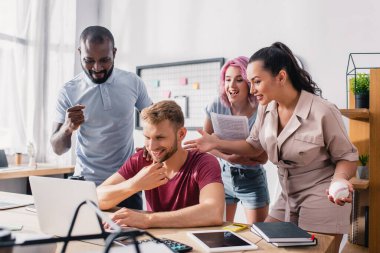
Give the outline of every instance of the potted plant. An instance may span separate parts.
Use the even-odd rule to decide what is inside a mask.
[[[350,86],[351,90],[355,95],[355,108],[369,108],[369,84],[370,86],[369,79],[369,74],[362,73],[358,73],[355,77],[350,79]]]
[[[367,164],[369,159],[369,155],[367,154],[363,154],[359,156],[359,159],[361,166],[358,166],[357,169],[357,177],[360,179],[368,179],[369,177],[368,173],[368,169]]]

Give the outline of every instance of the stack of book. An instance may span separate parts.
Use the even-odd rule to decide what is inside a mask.
[[[253,223],[250,229],[251,231],[264,239],[268,242],[278,247],[293,246],[306,246],[317,245],[317,240],[315,237],[291,222],[256,222],[258,223]]]

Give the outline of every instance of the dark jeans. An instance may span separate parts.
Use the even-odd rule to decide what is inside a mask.
[[[140,192],[137,193],[124,200],[117,205],[119,207],[124,207],[133,209],[142,210],[142,193]]]
[[[124,207],[138,210],[142,210],[143,205],[142,204],[142,193],[140,192],[137,193],[124,200],[117,205],[119,207]],[[70,176],[69,179],[74,180],[83,180],[84,182],[85,178],[82,176]]]

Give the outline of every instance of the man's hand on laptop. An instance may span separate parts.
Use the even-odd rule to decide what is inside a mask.
[[[145,229],[150,227],[149,221],[150,223],[149,215],[151,214],[143,211],[137,211],[125,208],[121,208],[121,209],[112,214],[110,217],[116,224],[122,227],[126,227],[125,226],[138,228]],[[109,224],[105,223],[104,226],[105,229],[109,229],[111,228]]]
[[[148,190],[153,189],[168,182],[168,179],[166,175],[166,169],[164,168],[162,163],[154,163],[148,166],[147,166],[142,169],[131,179],[133,186],[136,190],[136,192],[144,190]]]

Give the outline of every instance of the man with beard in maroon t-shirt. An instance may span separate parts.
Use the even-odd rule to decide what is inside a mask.
[[[223,223],[223,215],[225,202],[224,197],[224,191],[219,164],[215,157],[209,154],[185,150],[181,145],[187,131],[184,125],[184,118],[180,107],[173,101],[161,101],[143,110],[141,116],[143,123],[143,133],[145,137],[145,147],[153,159],[148,162],[143,156],[143,150],[139,151],[127,160],[119,170],[98,187],[99,206],[102,210],[113,208],[121,201],[137,192],[144,190],[146,199],[147,212],[140,212],[125,208],[120,209],[111,216],[113,220],[120,225],[142,228],[159,227],[193,227],[219,225]]]

